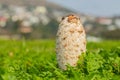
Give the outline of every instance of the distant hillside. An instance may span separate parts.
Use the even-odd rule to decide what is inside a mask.
[[[21,6],[26,5],[45,5],[46,0],[0,0],[1,5],[2,4],[13,5],[17,5]]]
[[[47,12],[47,17],[51,18],[49,19],[54,18],[56,19],[62,16],[66,16],[64,15],[71,13],[75,13],[75,12],[71,10],[57,4],[50,2],[49,2],[46,0],[0,0],[0,4],[3,4],[9,6],[7,5],[21,6],[25,6],[31,8],[29,7],[43,6],[46,8],[48,13]]]
[[[54,3],[49,2],[45,0],[0,0],[0,4],[10,5],[23,6],[44,6],[58,9],[65,9],[65,8],[61,6]],[[66,10],[67,10],[67,9],[66,8]],[[69,11],[69,10],[68,9],[68,11]]]
[[[47,2],[46,0],[0,0],[0,3],[2,7],[0,8],[1,12],[0,13],[2,17],[3,18],[7,16],[2,14],[6,14],[11,15],[13,16],[9,18],[5,23],[6,24],[5,26],[2,24],[0,25],[4,26],[4,28],[0,27],[1,33],[0,31],[0,35],[6,35],[10,34],[13,35],[18,34],[18,37],[20,34],[21,36],[20,31],[23,32],[26,30],[30,30],[31,32],[30,28],[22,28],[22,29],[18,27],[22,27],[21,24],[23,22],[27,23],[25,22],[27,21],[30,26],[28,26],[32,28],[32,32],[31,37],[34,38],[53,38],[55,37],[58,25],[58,23],[60,20],[62,16],[64,16],[69,13],[70,13],[74,12],[61,6],[51,2]],[[18,19],[15,23],[13,19],[17,16],[17,20],[18,18],[20,19],[19,16],[20,15],[22,16],[22,20],[19,21]],[[18,13],[23,12],[24,12],[24,15]],[[38,21],[35,23],[34,25],[34,21]]]
[[[8,34],[14,35],[18,34],[19,37],[20,33],[20,30],[28,30],[32,31],[31,33],[31,37],[34,38],[55,38],[55,37],[59,22],[61,19],[61,17],[71,13],[75,13],[75,12],[64,7],[60,5],[50,2],[49,2],[46,0],[0,0],[0,21],[1,19],[0,28],[0,36],[5,35],[10,35]],[[120,39],[119,30],[117,29],[120,29],[120,23],[119,25],[120,19],[120,17],[119,16],[111,18],[109,17],[97,17],[89,15],[81,14],[81,13],[77,15],[79,15],[82,22],[85,28],[87,34],[92,36],[108,38]],[[29,27],[31,27],[28,29],[24,28],[25,29],[21,29],[18,27],[22,27],[21,24],[22,23],[26,23],[30,25]],[[31,28],[33,29],[30,30],[30,28]],[[6,19],[7,18],[9,19]],[[22,31],[21,32],[22,34]]]

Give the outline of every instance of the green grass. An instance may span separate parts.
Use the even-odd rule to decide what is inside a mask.
[[[28,41],[22,40],[24,41],[0,40],[0,80],[119,80],[120,78],[120,41],[105,41],[97,43],[92,42],[88,42],[87,47],[87,52],[81,56],[78,62],[78,66],[74,68],[73,68],[68,65],[68,70],[64,71],[60,70],[57,65],[55,50],[55,41],[51,40],[42,40]]]

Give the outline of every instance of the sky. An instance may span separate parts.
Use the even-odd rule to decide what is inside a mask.
[[[120,17],[120,0],[47,0],[58,4],[59,4],[69,9],[73,10],[77,12],[91,15],[100,16],[113,16],[117,15],[118,16],[119,15]]]

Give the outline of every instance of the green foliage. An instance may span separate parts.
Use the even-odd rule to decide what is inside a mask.
[[[120,41],[105,41],[97,43],[91,42],[90,41],[87,45],[87,52],[82,54],[79,59],[78,64],[76,67],[72,67],[68,65],[68,69],[65,71],[59,69],[57,64],[55,50],[55,41],[51,40],[42,40],[28,41],[22,40],[24,41],[16,41],[0,40],[0,80],[119,80],[120,78]]]

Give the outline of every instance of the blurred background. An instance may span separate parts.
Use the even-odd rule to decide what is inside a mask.
[[[87,35],[87,39],[90,41],[99,41],[105,39],[119,40],[120,38],[120,5],[120,1],[118,0],[75,0],[0,0],[0,39],[16,39],[18,40],[23,38],[28,39],[55,39],[56,34],[58,26],[62,16],[64,16],[71,13],[74,13],[79,15],[82,22],[85,28]]]

